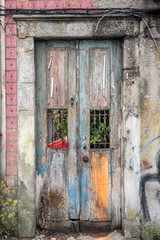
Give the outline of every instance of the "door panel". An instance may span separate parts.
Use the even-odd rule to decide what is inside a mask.
[[[90,148],[90,110],[94,109],[98,110],[103,109],[110,109],[110,87],[111,71],[110,67],[111,63],[111,52],[112,42],[108,41],[88,41],[80,41],[80,80],[79,103],[80,119],[79,123],[80,139],[80,164],[81,168],[80,175],[80,188],[81,200],[80,204],[81,206],[80,220],[103,221],[110,221],[110,217],[111,201],[107,200],[111,198],[111,190],[109,178],[110,169],[109,167],[110,163],[109,160],[111,160],[110,151],[108,151],[106,156],[106,150],[104,153],[104,149],[98,149],[93,152]],[[84,158],[88,158],[88,162],[84,161]],[[102,183],[105,181],[105,184]]]
[[[68,183],[68,170],[67,172],[68,164],[68,151],[66,150],[61,151],[61,150],[48,149],[47,153],[48,161],[48,175],[47,173],[48,179],[48,190],[49,210],[48,214],[51,221],[69,220],[69,210]]]
[[[89,113],[90,100],[89,96],[89,83],[88,79],[89,75],[88,68],[89,70],[89,58],[87,57],[88,53],[89,52],[85,49],[81,49],[80,47],[80,67],[79,98],[79,146],[80,148],[79,153],[80,175],[80,204],[81,208],[80,219],[83,220],[89,220],[90,216],[91,198],[90,194],[91,194],[92,183],[91,180],[91,169],[90,165],[85,163],[83,160],[83,158],[89,159],[89,149],[90,145],[89,136],[89,128],[90,124]]]
[[[91,154],[91,160],[92,174],[93,194],[93,220],[96,221],[103,221],[110,220],[111,218],[111,187],[110,166],[110,161],[111,163],[110,155],[110,151],[108,152],[96,152],[92,151]]]
[[[50,48],[49,51],[48,55],[49,57],[48,65],[50,84],[48,94],[49,94],[48,98],[49,102],[49,105],[51,108],[56,107],[66,107],[67,101],[67,81],[68,61],[68,55],[67,57],[68,48],[58,47],[53,47],[55,48]]]
[[[41,212],[39,206],[43,206],[44,194],[47,205],[44,215],[43,210],[39,219],[44,219],[45,224],[38,220],[42,227],[49,227],[53,222],[75,220],[94,222],[112,222],[111,216],[114,208],[111,186],[116,187],[112,180],[116,178],[112,177],[113,169],[117,179],[119,179],[120,172],[116,172],[115,167],[119,164],[120,146],[116,143],[119,136],[120,114],[120,102],[119,98],[120,92],[120,81],[117,82],[120,77],[120,42],[104,40],[102,41],[85,40],[75,41],[51,41],[37,42],[36,53],[37,74],[36,85],[38,90],[36,91],[37,117],[37,179],[39,179],[40,169],[45,169],[40,189],[37,192],[38,212]],[[120,191],[119,185],[117,189],[118,195]],[[117,203],[117,212],[120,209]],[[120,196],[116,196],[119,202]]]
[[[77,54],[76,45],[74,45],[75,48],[70,49],[69,54],[69,58],[68,65],[69,63],[68,74],[68,167],[69,189],[69,218],[73,220],[78,219],[79,219],[80,208],[80,204],[79,195],[80,197],[79,188],[79,183],[78,162],[78,130],[78,117],[77,113],[78,105],[78,93],[77,72]]]
[[[90,107],[93,108],[109,108],[110,104],[110,54],[110,48],[101,48],[97,46],[96,48],[90,48],[89,51],[89,73],[90,93]]]
[[[71,41],[67,43],[63,41],[58,41],[49,43],[48,51],[48,55],[52,56],[52,61],[51,68],[47,70],[49,70],[50,83],[48,91],[49,94],[52,93],[52,87],[53,89],[53,95],[49,95],[49,108],[53,108],[60,109],[63,107],[67,108],[68,112],[68,134],[67,138],[68,144],[68,150],[62,148],[54,151],[50,150],[47,151],[52,151],[52,158],[56,165],[58,162],[56,161],[57,153],[61,155],[63,159],[62,169],[58,168],[58,170],[55,175],[52,173],[49,178],[57,180],[57,186],[55,183],[53,188],[52,186],[52,191],[60,192],[64,199],[63,203],[58,210],[59,214],[57,218],[61,218],[61,220],[72,219],[79,219],[79,194],[78,173],[77,160],[78,162],[77,151],[77,119],[76,110],[78,98],[77,99],[76,66],[76,47],[75,42]],[[60,191],[59,180],[57,179],[61,178],[65,179],[65,184]],[[57,211],[56,207],[52,206],[51,212]],[[65,158],[63,156],[67,150],[67,154]],[[48,58],[48,64],[50,64],[49,60]],[[62,181],[62,186],[64,183]]]

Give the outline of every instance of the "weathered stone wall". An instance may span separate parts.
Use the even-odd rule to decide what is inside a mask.
[[[128,39],[124,41],[123,62],[124,67],[123,74],[122,101],[122,111],[124,111],[124,124],[123,122],[124,130],[123,138],[124,146],[124,158],[121,159],[124,161],[124,221],[125,236],[129,237],[142,237],[142,239],[155,239],[160,236],[159,228],[160,204],[160,186],[159,182],[160,178],[160,110],[160,67],[159,63],[160,53],[160,35],[159,28],[158,19],[155,23],[152,18],[152,26],[149,30],[144,21],[141,21],[140,26],[140,30],[141,34],[135,39]],[[136,198],[140,194],[140,199]]]
[[[154,239],[155,235],[160,237],[160,229],[159,225],[160,221],[160,38],[159,25],[157,25],[157,30],[153,29],[154,36],[157,37],[156,44],[157,42],[157,48],[152,38],[148,37],[141,37],[139,46],[140,50],[140,83],[139,87],[140,91],[140,99],[141,121],[141,150],[140,154],[141,162],[141,189],[140,189],[142,209],[142,235],[144,239]],[[152,21],[153,26],[156,26],[156,23]]]
[[[122,204],[122,216],[123,226],[126,237],[141,237],[146,240],[155,239],[153,238],[160,235],[160,183],[160,90],[160,17],[153,18],[154,14],[153,12],[144,21],[139,19],[135,23],[122,17],[116,25],[111,18],[101,21],[96,32],[95,31],[96,25],[92,24],[92,20],[89,21],[87,27],[85,21],[79,27],[77,31],[73,22],[63,26],[64,31],[61,37],[65,37],[69,32],[73,32],[70,38],[83,37],[85,31],[85,37],[99,37],[119,38],[123,39],[122,50],[123,57],[122,66],[123,71],[122,84],[122,123],[121,138],[122,152],[121,156],[122,166],[122,181],[123,185]],[[24,30],[19,32],[18,51],[19,55],[17,59],[17,25],[11,16],[6,16],[6,114],[6,177],[7,189],[16,193],[9,204],[16,203],[14,207],[19,206],[20,235],[25,237],[34,236],[35,226],[35,191],[33,184],[35,166],[32,161],[34,154],[35,141],[34,137],[34,78],[34,44],[33,37],[60,37],[62,32],[55,28],[54,24],[49,25],[47,20],[44,29],[50,25],[50,36],[42,34],[41,24],[37,21],[35,25],[31,21],[24,23],[21,28],[20,21],[18,27]],[[121,0],[117,1],[93,0],[82,1],[78,0],[73,1],[69,0],[32,1],[6,0],[6,8],[37,9],[47,9],[68,7],[87,8],[136,8],[147,11],[156,10],[160,9],[160,2],[151,0],[139,0],[131,1]],[[14,220],[14,227],[17,220],[17,210],[11,209],[10,212],[6,209],[7,216],[13,216]],[[17,104],[17,63],[20,70],[18,74],[20,79],[18,93],[19,96]],[[25,145],[27,145],[31,146],[26,153]],[[3,208],[2,214],[8,204],[2,203],[6,205]],[[25,131],[28,125],[31,131]],[[28,37],[25,42],[21,39]],[[30,168],[33,168],[29,175],[28,175]],[[4,182],[0,185],[4,189]],[[19,186],[19,195],[16,191]],[[33,65],[28,65],[29,61]],[[26,228],[26,232],[21,230]],[[26,78],[26,72],[29,73]],[[18,122],[18,113],[20,117]]]

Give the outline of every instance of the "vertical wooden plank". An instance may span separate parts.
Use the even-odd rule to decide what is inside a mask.
[[[110,101],[110,86],[114,89],[116,97],[118,93],[114,79],[112,81],[112,87],[110,81],[115,76],[111,73],[111,65],[117,60],[112,57],[112,41],[81,41],[80,46],[80,111],[80,119],[79,123],[80,131],[80,154],[81,174],[80,178],[81,184],[80,183],[81,197],[81,220],[85,220],[110,221],[111,211],[111,178],[112,174],[111,161],[111,154],[106,155],[109,157],[104,157],[105,155],[100,154],[100,150],[94,150],[95,157],[87,162],[88,163],[82,161],[84,155],[88,156],[89,148],[88,136],[89,132],[89,112],[90,108],[99,109],[104,108],[108,109],[113,108],[110,112],[115,114],[115,109]],[[115,131],[114,137],[110,139],[117,138],[117,130],[112,130],[118,127],[116,121],[110,121],[110,126],[112,133]],[[99,184],[100,181],[108,183],[104,188],[103,184]],[[120,161],[113,154],[115,162]],[[113,66],[112,70],[119,70]],[[120,172],[116,172],[117,176],[120,176]],[[100,166],[98,171],[97,164],[101,165]],[[115,58],[120,56],[114,54]],[[115,102],[117,107],[117,97]],[[94,102],[89,104],[89,100]],[[104,206],[103,211],[100,206]],[[87,72],[90,67],[90,73]],[[113,145],[111,139],[111,148]],[[110,150],[106,149],[106,153]],[[116,210],[119,211],[120,207]],[[90,168],[92,163],[92,169]],[[118,87],[120,86],[118,82]],[[120,195],[118,197],[120,200]]]
[[[98,47],[96,48],[91,48],[89,52],[90,58],[89,56],[90,68],[89,67],[90,74],[89,78],[90,86],[90,104],[91,108],[98,108],[96,109],[103,108],[110,108],[110,76],[111,78],[110,69],[110,48],[102,48]]]
[[[79,122],[79,133],[80,149],[79,154],[80,168],[81,166],[80,173],[80,194],[81,192],[80,198],[81,212],[80,219],[83,220],[89,220],[90,218],[90,209],[91,203],[90,199],[91,199],[90,195],[91,183],[91,172],[90,159],[88,162],[84,162],[83,159],[85,157],[89,159],[89,146],[90,148],[89,139],[89,124],[90,126],[89,117],[89,84],[88,80],[89,76],[89,51],[83,46],[83,42],[80,42],[80,73],[79,94],[79,117],[80,115]]]
[[[35,53],[36,59],[36,170],[38,175],[40,174],[43,179],[43,177],[47,170],[46,150],[47,148],[47,110],[46,105],[47,107],[46,100],[46,95],[47,91],[46,84],[46,46],[45,42],[40,41],[38,42],[37,40],[36,47],[36,55]]]
[[[69,220],[69,206],[68,201],[69,203],[68,194],[68,159],[68,151],[63,149],[53,150],[55,149],[48,149],[48,184],[49,182],[48,195],[49,202],[48,215],[51,221],[62,221]]]
[[[36,196],[37,218],[37,224],[41,225],[42,227],[43,222],[45,222],[48,209],[48,204],[44,209],[43,200],[42,202],[43,196],[43,195],[47,190],[46,184],[47,174],[47,98],[46,75],[46,43],[41,41],[36,41],[35,61],[36,65],[36,79],[35,86],[36,92],[35,90],[36,112]]]
[[[75,42],[55,41],[48,41],[46,42],[37,42],[36,62],[37,62],[36,86],[37,92],[36,90],[37,120],[36,124],[37,126],[37,174],[41,174],[41,178],[45,177],[45,181],[39,180],[39,175],[37,175],[38,182],[41,186],[37,186],[39,196],[37,198],[39,207],[38,211],[39,221],[42,227],[49,227],[53,221],[58,221],[69,220],[69,209],[71,204],[72,217],[77,218],[76,214],[79,212],[77,204],[80,196],[74,197],[75,185],[78,194],[77,180],[74,175],[77,169],[77,165],[75,161],[77,161],[75,147],[76,149],[76,121],[74,116],[72,120],[72,113],[76,117],[75,107],[71,108],[68,113],[71,122],[69,125],[69,135],[71,135],[71,139],[69,139],[70,150],[64,149],[53,150],[49,148],[46,155],[46,151],[48,143],[47,143],[47,103],[49,103],[48,107],[61,108],[67,107],[67,89],[68,87],[67,82],[69,77],[71,77],[69,86],[72,90],[71,93],[75,94],[75,89],[76,83],[75,79],[76,65],[75,56],[73,54],[68,54],[70,47],[75,49]],[[55,80],[53,88],[55,87],[54,96],[54,101],[50,102],[51,78],[53,74],[55,76]],[[48,63],[51,56],[53,61],[50,68],[47,72]],[[69,181],[71,182],[70,189],[69,188]],[[68,165],[68,155],[70,156]],[[49,138],[53,138],[52,137],[49,133]],[[71,198],[71,202],[69,199],[69,194]],[[68,62],[71,61],[71,66]],[[73,175],[76,179],[73,180]],[[72,122],[74,126],[72,129]],[[47,101],[47,95],[49,101]],[[72,177],[69,179],[69,175]],[[48,169],[47,166],[47,161],[48,163]],[[73,173],[71,174],[72,169]]]
[[[119,227],[121,224],[121,211],[120,213],[121,205],[121,167],[120,154],[121,156],[120,149],[120,133],[121,111],[121,78],[121,42],[119,41],[112,41],[112,60],[111,64],[112,68],[111,73],[112,71],[111,84],[111,106],[110,123],[112,127],[111,130],[111,137],[112,159],[112,228]]]
[[[91,152],[91,159],[92,173],[93,193],[93,220],[96,221],[109,221],[111,220],[110,216],[111,208],[111,188],[110,167],[110,151],[104,152],[105,151],[101,152]]]
[[[78,96],[77,89],[76,72],[77,62],[76,57],[77,59],[76,52],[76,44],[72,42],[72,46],[70,43],[70,47],[68,50],[68,94],[69,92],[68,99],[68,148],[69,146],[68,153],[68,163],[69,185],[69,193],[70,219],[79,219],[80,203],[79,188],[79,184],[78,163],[78,153],[77,149],[78,145],[77,132],[78,125],[77,124],[77,118]]]
[[[74,219],[79,219],[79,211],[80,207],[79,200],[79,182],[77,156],[77,111],[78,97],[77,93],[76,70],[76,47],[74,41],[50,41],[48,44],[48,52],[49,56],[52,56],[52,65],[48,75],[50,82],[52,78],[52,75],[54,79],[53,94],[52,100],[49,95],[49,107],[61,109],[62,108],[68,108],[68,150],[61,149],[61,160],[63,163],[60,168],[56,168],[55,170],[50,172],[50,178],[52,179],[50,188],[52,193],[57,192],[58,182],[58,177],[65,178],[66,182],[61,183],[61,181],[59,182],[60,186],[64,185],[66,187],[59,193],[62,198],[63,192],[65,193],[64,199],[68,196],[67,201],[63,205],[61,209],[52,208],[52,212],[55,212],[52,215],[51,221],[60,220]],[[52,165],[55,164],[55,167],[58,159],[58,154],[60,154],[60,148],[54,151],[52,159]],[[68,152],[63,161],[62,160],[63,159],[62,154],[67,151]],[[57,187],[52,183],[56,182]],[[50,88],[47,93],[50,94]],[[49,63],[49,58],[47,59],[48,63]],[[51,87],[51,81],[49,86]]]
[[[47,63],[48,61],[49,80],[50,84],[47,86],[49,87],[48,92],[49,107],[54,107],[58,108],[62,107],[66,107],[67,101],[67,72],[67,61],[68,63],[67,54],[67,48],[64,48],[63,46],[61,47],[52,47],[48,54],[48,56]]]

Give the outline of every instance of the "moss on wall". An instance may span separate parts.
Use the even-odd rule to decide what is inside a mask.
[[[157,223],[149,223],[151,222],[142,224],[142,239],[145,240],[160,240],[160,229],[158,225],[157,227]]]

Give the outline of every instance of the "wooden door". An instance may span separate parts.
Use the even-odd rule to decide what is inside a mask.
[[[111,224],[112,207],[114,207],[114,199],[112,202],[113,168],[119,162],[120,150],[119,138],[120,110],[120,42],[116,41],[80,40],[82,41],[40,41],[36,43],[36,81],[37,129],[36,133],[37,137],[37,180],[41,174],[41,187],[37,186],[37,200],[38,222],[43,227],[53,227],[56,222],[68,222],[77,220],[80,224],[84,222],[92,224],[94,222]],[[120,195],[120,188],[116,194]]]

